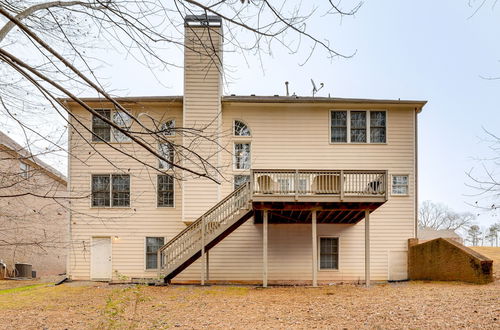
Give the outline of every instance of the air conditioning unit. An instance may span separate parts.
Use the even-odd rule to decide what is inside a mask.
[[[22,278],[32,278],[32,266],[31,264],[21,263],[16,263],[15,266],[15,277]]]

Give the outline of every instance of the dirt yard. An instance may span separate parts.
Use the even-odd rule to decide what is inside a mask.
[[[317,288],[295,287],[278,287],[265,289],[240,286],[211,286],[207,287],[185,286],[159,287],[135,286],[118,286],[85,282],[74,282],[55,287],[51,284],[30,282],[23,286],[13,281],[0,281],[0,329],[118,329],[219,328],[243,329],[248,328],[349,328],[471,328],[500,329],[500,282],[483,285],[475,285],[458,283],[416,282],[376,285],[369,288],[351,285],[339,285]]]

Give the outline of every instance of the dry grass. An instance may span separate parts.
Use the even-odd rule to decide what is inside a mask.
[[[130,286],[115,286],[85,282],[74,282],[55,287],[47,284],[6,291],[0,294],[0,328],[46,329],[164,329],[173,327],[188,328],[355,328],[483,328],[492,329],[500,327],[500,281],[486,285],[477,285],[457,283],[417,282],[378,285],[368,288],[351,285],[341,285],[317,288],[293,287],[281,287],[265,289],[241,286],[214,286],[206,287],[184,286],[160,287]],[[0,280],[0,287],[9,286]]]

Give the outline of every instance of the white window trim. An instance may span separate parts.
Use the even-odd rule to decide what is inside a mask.
[[[159,237],[163,237],[164,241],[164,245],[165,244],[168,242],[166,236],[157,236],[157,234],[150,234],[152,235],[148,235],[144,236],[143,245],[143,270],[146,272],[158,272],[159,268],[147,268],[147,253],[146,255],[147,249],[147,237],[153,237],[157,238]]]
[[[329,144],[334,145],[350,144],[355,145],[368,145],[366,144],[375,145],[388,145],[388,129],[389,125],[388,118],[388,111],[384,109],[330,109],[328,112],[328,128]],[[366,138],[366,142],[351,142],[351,111],[358,112],[362,111],[366,112],[366,132],[367,136]],[[378,112],[385,112],[386,122],[385,128],[386,130],[386,137],[385,142],[371,142],[371,124],[370,122],[371,118],[370,113],[371,111]],[[346,122],[347,137],[346,142],[332,142],[331,127],[332,129],[332,112],[347,112],[347,124]]]
[[[408,174],[396,173],[398,174],[391,174],[390,179],[390,190],[391,196],[398,197],[406,197],[410,196],[410,175]],[[405,176],[408,178],[407,181],[407,194],[397,194],[393,193],[393,177],[395,176]]]
[[[176,207],[176,195],[175,182],[175,178],[173,174],[165,173],[161,174],[157,174],[156,178],[155,187],[155,205],[157,209],[172,209]],[[160,175],[168,175],[172,176],[173,180],[173,192],[174,196],[173,197],[173,205],[171,206],[159,206],[158,203],[158,176]],[[159,237],[161,236],[156,236]]]
[[[232,121],[232,134],[234,138],[241,139],[247,139],[252,137],[253,136],[252,131],[246,121],[239,119],[238,120],[237,118]],[[241,123],[245,124],[248,129],[250,133],[250,135],[246,136],[237,135],[235,134],[235,130],[236,124],[235,126],[236,121],[243,122]]]
[[[252,153],[253,155],[252,149],[252,145],[251,141],[246,140],[243,140],[239,141],[234,141],[233,144],[233,157],[232,155],[233,163],[233,170],[236,174],[235,175],[246,172],[250,171],[252,167]],[[236,144],[249,144],[250,146],[250,155],[249,160],[250,164],[249,168],[245,169],[240,169],[236,168]]]
[[[341,259],[341,241],[340,236],[328,235],[322,235],[317,237],[317,246],[318,250],[317,257],[317,267],[318,271],[323,272],[339,272],[341,269],[340,263]],[[337,269],[322,269],[321,266],[321,238],[336,238],[338,242],[338,256]]]
[[[133,142],[131,138],[129,141],[125,141],[119,142],[121,141],[115,141],[113,133],[113,127],[110,127],[110,141],[93,141],[94,132],[93,121],[93,114],[90,114],[91,118],[92,127],[91,128],[92,132],[91,134],[91,138],[90,142],[92,143],[103,144],[107,143],[108,144],[130,144]],[[124,112],[120,110],[116,110],[109,108],[98,108],[94,110],[109,110],[110,112],[110,120],[113,121],[113,114],[117,112]],[[132,112],[128,109],[125,109],[130,113]]]
[[[128,174],[118,173],[91,173],[90,176],[90,198],[89,200],[90,208],[95,209],[131,209],[132,207],[132,175]],[[92,193],[93,189],[92,184],[92,177],[95,176],[106,176],[104,175],[110,176],[110,205],[108,206],[93,206],[92,203]],[[129,206],[112,206],[112,175],[129,175],[129,190],[130,188],[129,197]]]

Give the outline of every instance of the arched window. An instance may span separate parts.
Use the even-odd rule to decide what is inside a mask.
[[[234,123],[234,135],[237,136],[251,136],[251,134],[250,130],[246,124],[241,121],[237,120],[235,120]]]
[[[175,120],[173,119],[167,121],[160,126],[160,129],[163,135],[168,136],[174,136],[175,134],[175,129],[174,131],[175,125]]]

